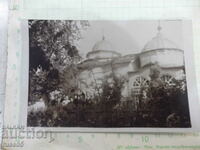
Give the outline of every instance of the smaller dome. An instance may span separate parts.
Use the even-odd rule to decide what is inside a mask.
[[[143,52],[151,50],[160,49],[177,49],[177,47],[175,43],[163,37],[161,33],[160,32],[161,28],[159,25],[158,30],[158,32],[156,36],[145,45],[143,49]]]
[[[109,51],[113,50],[113,46],[112,45],[109,41],[105,40],[105,37],[103,36],[102,40],[97,42],[97,43],[93,46],[92,51],[105,50],[109,50]]]

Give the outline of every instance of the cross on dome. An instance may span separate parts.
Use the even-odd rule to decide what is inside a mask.
[[[96,42],[93,47],[92,50],[92,51],[105,50],[114,50],[112,44],[111,45],[110,41],[106,40],[104,35],[103,35],[101,40]]]
[[[148,42],[147,43],[144,47],[143,50],[143,52],[157,49],[176,49],[177,47],[175,43],[170,40],[166,38],[160,33],[162,28],[160,24],[160,22],[159,20],[157,28],[158,32],[156,36],[154,37]]]
[[[157,29],[159,34],[162,29],[161,25],[160,24],[160,20],[159,20]]]
[[[160,26],[157,27],[157,28],[159,32],[161,31],[162,27]]]
[[[102,40],[105,40],[104,29],[102,29]]]
[[[105,36],[103,34],[102,39],[103,40],[105,40]]]

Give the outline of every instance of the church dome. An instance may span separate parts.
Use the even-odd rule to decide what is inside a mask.
[[[112,45],[109,41],[105,40],[105,37],[103,36],[102,40],[97,42],[94,46],[93,45],[92,51],[88,52],[86,56],[89,59],[110,59],[116,57],[120,57],[121,55],[121,54],[113,50],[113,46]]]
[[[175,43],[171,41],[166,38],[165,39],[161,33],[160,32],[161,28],[159,25],[158,30],[158,32],[156,36],[145,45],[143,49],[143,52],[152,50],[161,49],[177,49],[177,47]]]
[[[105,37],[103,36],[102,40],[97,42],[94,46],[93,45],[92,51],[105,50],[113,50],[113,46],[112,45],[109,41],[105,40]]]
[[[164,68],[176,67],[180,67],[184,66],[183,55],[183,50],[179,49],[173,42],[163,37],[161,33],[160,32],[161,28],[162,27],[158,26],[158,32],[156,36],[150,41],[146,44],[142,52],[139,57],[140,59],[140,66],[143,67],[149,65],[154,65],[156,64]]]

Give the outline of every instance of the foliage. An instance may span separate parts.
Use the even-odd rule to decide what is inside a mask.
[[[143,96],[142,93],[140,97],[141,104],[135,110],[134,96],[126,98],[122,103],[121,89],[122,90],[124,81],[123,78],[118,78],[114,76],[107,78],[102,85],[103,92],[101,93],[100,97],[95,97],[92,99],[88,99],[83,96],[78,98],[73,97],[73,100],[65,106],[61,105],[54,105],[50,107],[44,112],[30,113],[29,116],[28,124],[32,126],[51,126],[74,127],[140,127],[190,127],[190,122],[188,106],[187,93],[185,83],[185,79],[181,80],[174,80],[174,85],[169,85],[159,80],[160,85],[155,87],[152,79],[148,88],[141,88],[141,94],[143,90],[147,96]]]
[[[87,21],[71,21],[73,20],[66,21],[56,20],[58,21],[48,20],[29,20],[29,41],[30,45],[29,74],[29,105],[30,105],[42,98],[48,106],[51,100],[49,93],[54,92],[52,91],[58,90],[62,91],[63,97],[63,99],[66,95],[66,93],[63,93],[64,89],[69,88],[62,83],[66,83],[71,82],[70,86],[72,87],[76,86],[71,83],[74,83],[71,77],[74,75],[76,64],[81,58],[79,54],[78,50],[75,45],[75,41],[81,39],[81,29],[85,29],[89,25]],[[68,76],[71,72],[71,76],[66,77],[66,72],[69,72]],[[69,91],[66,92],[69,93]]]
[[[164,126],[168,126],[168,124],[167,120],[168,116],[174,113],[175,114],[180,117],[180,121],[173,126],[180,127],[186,127],[190,125],[189,108],[188,103],[187,90],[181,88],[183,83],[186,84],[184,80],[175,80],[174,82],[175,84],[170,86],[165,84],[161,84],[163,85],[158,87],[160,88],[150,86],[148,90],[147,91],[147,95],[149,95],[148,100],[143,99],[144,101],[148,101],[146,103],[146,110],[151,110],[151,112],[148,117],[152,118],[153,122],[154,123],[150,126],[157,126],[161,127]]]
[[[114,75],[116,74],[111,74],[111,75],[105,78],[107,79],[103,82],[102,89],[103,90],[101,96],[100,101],[100,105],[104,105],[102,106],[106,109],[112,109],[115,105],[119,103],[121,99],[121,91],[123,87],[124,81],[124,80],[125,79],[121,78],[118,77]]]
[[[113,108],[116,105],[120,102],[121,96],[121,90],[123,86],[123,80],[114,76],[110,76],[109,79],[111,79],[112,83],[108,82],[108,80],[105,80],[103,84],[102,83],[103,91],[100,96],[101,97],[94,97],[94,99],[87,99],[82,95],[76,95],[72,97],[72,101],[70,102],[66,105],[59,104],[53,105],[48,107],[46,111],[40,112],[33,112],[29,113],[28,118],[28,125],[31,126],[69,126],[67,127],[74,126],[87,126],[85,127],[92,126],[97,126],[101,127],[103,126],[107,127],[111,126],[115,126],[118,124],[114,124],[120,119],[116,117],[113,117],[118,113],[117,110]],[[96,100],[96,99],[100,99],[101,100]]]
[[[150,81],[149,87],[145,88],[144,89],[143,87],[141,92],[145,91],[146,97],[141,97],[140,100],[141,101],[143,105],[139,108],[141,112],[143,111],[143,113],[139,113],[138,114],[138,121],[136,121],[138,125],[139,126],[144,125],[152,127],[187,127],[191,126],[190,123],[189,107],[188,100],[186,83],[186,79],[185,78],[178,80],[177,80],[173,78],[171,84],[167,83],[166,83],[162,80],[161,80],[159,72],[157,68],[156,70],[152,71],[151,77],[153,77]]]

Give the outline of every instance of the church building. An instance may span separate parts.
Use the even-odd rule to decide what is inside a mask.
[[[164,37],[161,32],[161,28],[162,27],[158,26],[158,30],[156,35],[148,42],[144,46],[140,53],[136,53],[125,55],[115,51],[111,43],[103,36],[102,40],[95,43],[91,51],[86,54],[86,59],[78,63],[78,66],[80,73],[78,77],[79,84],[79,88],[87,94],[85,95],[94,95],[97,91],[98,87],[101,87],[102,81],[112,73],[119,77],[124,77],[126,80],[122,92],[122,97],[128,97],[133,92],[137,93],[141,86],[148,86],[148,82],[150,79],[150,74],[152,66],[159,66],[161,79],[170,84],[174,78],[176,79],[180,79],[184,77],[184,51],[178,48],[175,43]]]

